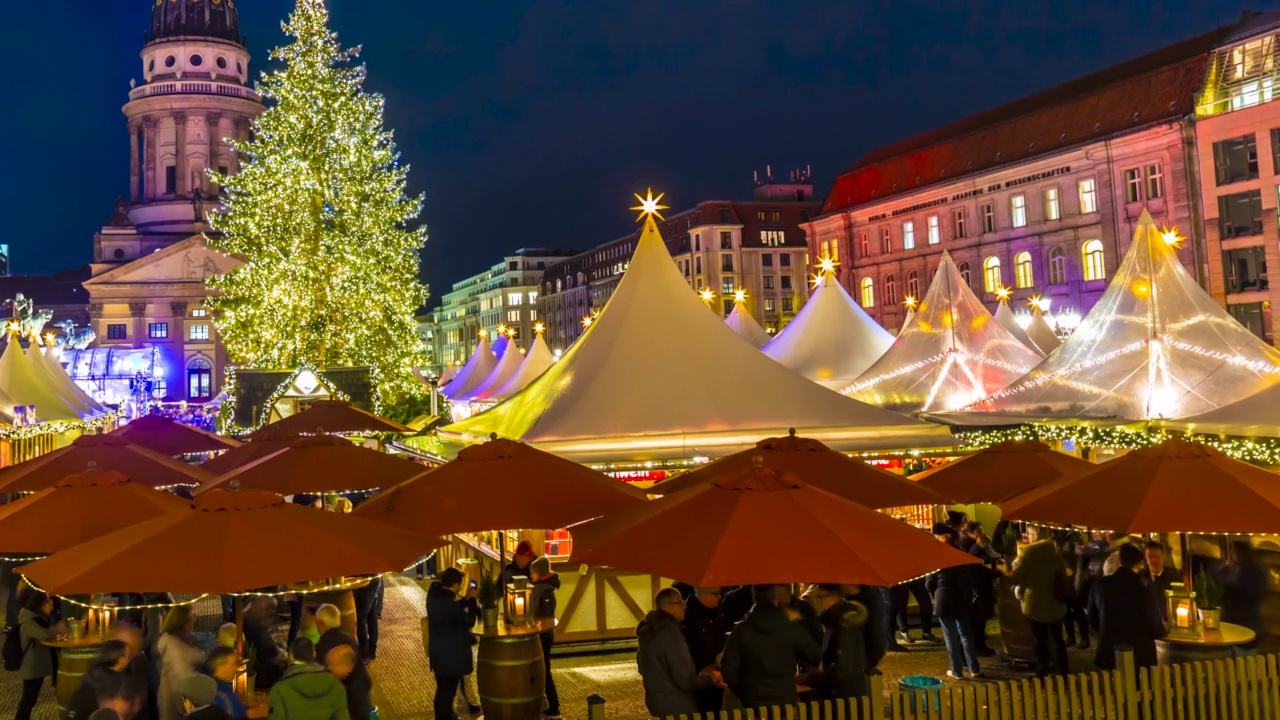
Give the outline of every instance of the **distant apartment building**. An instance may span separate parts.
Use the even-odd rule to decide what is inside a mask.
[[[796,171],[785,183],[768,177],[758,183],[751,201],[708,200],[674,214],[664,213],[666,220],[658,222],[659,230],[678,267],[694,290],[710,289],[714,309],[726,316],[732,309],[735,291],[746,291],[746,309],[770,332],[777,332],[789,322],[808,297],[808,252],[801,226],[819,211],[807,171]],[[551,265],[544,274],[537,308],[547,327],[546,339],[553,350],[566,350],[584,331],[584,319],[603,309],[625,271],[640,235],[637,231]]]
[[[534,324],[540,320],[537,306],[542,276],[549,265],[572,255],[571,251],[544,249],[521,249],[483,272],[453,284],[452,291],[443,295],[441,306],[434,313],[434,323],[430,329],[437,362],[440,366],[464,363],[474,352],[483,329],[491,343],[496,339],[499,326],[514,331],[512,338],[517,347],[525,347],[534,339]]]

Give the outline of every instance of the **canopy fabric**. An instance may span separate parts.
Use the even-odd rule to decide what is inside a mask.
[[[1152,427],[1198,434],[1221,435],[1252,438],[1280,438],[1280,383],[1237,401],[1200,414],[1178,420],[1157,420],[1152,422]]]
[[[944,251],[927,293],[916,309],[911,325],[903,330],[886,353],[844,392],[855,399],[903,412],[942,412],[959,409],[1006,386],[1040,363],[1042,358],[1016,338],[997,321],[973,292],[960,274],[948,252]]]
[[[532,346],[527,352],[519,368],[507,381],[483,398],[488,401],[499,402],[510,397],[526,387],[555,363],[555,358],[545,341],[541,332],[535,335],[535,340]]]
[[[268,455],[236,468],[202,485],[194,493],[198,496],[218,488],[227,488],[238,482],[240,488],[269,491],[284,495],[361,491],[391,487],[422,472],[424,467],[411,460],[354,444],[345,438],[329,435],[319,435],[297,439]]]
[[[171,456],[195,453],[217,452],[239,447],[241,442],[179,422],[158,414],[149,414],[138,418],[107,434],[119,438],[128,443],[147,448],[162,454]]]
[[[731,470],[752,467],[758,459],[767,467],[789,472],[808,485],[831,493],[873,509],[878,509],[919,505],[936,505],[949,503],[950,496],[938,493],[903,477],[834,451],[817,441],[792,435],[765,439],[752,448],[720,459],[701,468],[649,489],[650,494],[669,495],[715,481]]]
[[[68,446],[0,470],[0,493],[36,492],[54,486],[66,477],[80,473],[90,468],[120,472],[135,482],[154,488],[198,485],[214,478],[206,470],[174,459],[166,455],[147,448],[132,444],[119,437],[108,435],[81,435]]]
[[[1046,355],[1031,339],[1023,328],[1018,324],[1017,319],[1006,299],[1001,299],[997,310],[994,316],[997,322],[1025,346],[1035,352],[1042,357]]]
[[[504,385],[519,369],[523,363],[525,357],[513,345],[508,347],[508,351],[503,353],[495,367],[483,381],[470,391],[453,399],[456,401],[470,401],[487,399],[493,391]]]
[[[100,537],[19,567],[18,571],[47,592],[59,595],[163,592],[224,594],[310,581],[400,571],[445,542],[443,538],[426,536],[374,523],[356,517],[288,503],[277,494],[261,491],[235,491],[217,490],[196,498],[187,512],[173,512]]]
[[[1093,463],[1055,450],[1037,441],[1012,440],[999,443],[912,476],[912,481],[960,504],[997,503],[1046,484],[1060,477],[1095,467]]]
[[[80,420],[93,414],[85,410],[77,409],[59,395],[50,382],[39,377],[26,354],[22,349],[17,334],[10,332],[6,349],[0,357],[0,391],[13,406],[35,406],[35,416],[42,421],[71,421]]]
[[[443,370],[437,384],[442,389],[448,386],[448,385],[456,376],[459,371],[459,367],[452,365],[447,365]]]
[[[108,410],[83,391],[70,377],[60,363],[55,359],[48,357],[37,343],[33,342],[27,352],[27,358],[37,378],[51,388],[60,398],[87,417],[107,414]]]
[[[1130,246],[1102,297],[1072,334],[1044,363],[1009,387],[972,406],[974,410],[1045,417],[1119,418],[1128,420],[1177,419],[1197,415],[1244,398],[1280,381],[1280,354],[1231,317],[1191,277],[1148,213],[1143,211]]]
[[[244,443],[202,463],[198,466],[214,477],[219,476],[284,449],[300,438],[284,435],[282,436],[257,439]]]
[[[499,360],[506,354],[506,350],[510,347],[510,338],[505,334],[499,331],[497,340],[492,344],[491,349],[495,357]]]
[[[724,322],[740,337],[757,348],[764,347],[771,339],[771,335],[746,311],[744,302],[735,302],[733,309]]]
[[[878,360],[894,342],[894,336],[875,321],[855,302],[831,273],[824,273],[810,298],[786,327],[764,347],[763,352],[783,365],[828,388],[837,391],[849,385]]]
[[[252,440],[288,435],[299,436],[305,434],[328,433],[412,433],[411,429],[404,425],[359,408],[344,400],[316,400],[306,409],[263,427],[247,436]]]
[[[930,533],[841,497],[809,485],[785,470],[755,466],[728,469],[717,480],[603,517],[572,529],[576,547],[571,561],[648,573],[700,586],[810,582],[890,586],[948,567],[977,563],[977,558],[937,541]]]
[[[441,389],[440,393],[446,397],[451,398],[462,396],[476,387],[489,375],[497,364],[498,359],[489,346],[486,336],[482,335],[476,349],[469,360],[456,374],[450,382]]]
[[[1042,311],[1037,307],[1033,307],[1031,314],[1032,319],[1026,330],[1027,336],[1046,357],[1061,345],[1062,341],[1049,325]]]
[[[904,320],[895,337],[900,336],[907,328],[911,326],[914,321],[915,315],[915,311],[913,307],[907,310]]]
[[[631,263],[603,312],[561,359],[531,384],[498,406],[439,430],[445,439],[477,443],[492,434],[520,440],[574,459],[641,460],[727,454],[790,426],[822,441],[853,447],[898,448],[952,444],[936,427],[842,397],[786,369],[741,340],[697,298],[669,254],[652,219],[647,219]],[[657,354],[658,345],[679,351]]]
[[[129,526],[172,512],[189,512],[190,504],[175,495],[132,482],[121,472],[89,470],[66,478],[54,486],[0,507],[0,553],[8,555],[43,555],[57,552]]]
[[[433,534],[475,532],[492,529],[561,528],[647,501],[644,493],[622,482],[586,467],[521,443],[503,439],[497,439],[462,449],[456,459],[413,478],[358,505],[354,514],[372,521]]]
[[[1123,456],[1061,478],[1049,484],[1000,503],[1005,518],[1064,526],[1078,526],[1123,533],[1236,533],[1269,534],[1280,533],[1280,475],[1229,457],[1210,447],[1173,438],[1158,445],[1129,452]]]

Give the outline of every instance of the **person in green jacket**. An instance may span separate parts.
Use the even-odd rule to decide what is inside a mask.
[[[315,661],[315,647],[313,642],[305,637],[298,637],[291,646],[292,662],[279,681],[272,686],[269,696],[269,717],[275,720],[349,720],[345,690],[341,682]]]
[[[1067,612],[1066,600],[1069,596],[1070,579],[1064,562],[1053,539],[1047,538],[1027,545],[1014,566],[1010,580],[1020,598],[1023,614],[1030,621],[1036,658],[1036,677],[1044,678],[1051,672],[1063,675],[1068,674],[1068,661],[1062,622]]]

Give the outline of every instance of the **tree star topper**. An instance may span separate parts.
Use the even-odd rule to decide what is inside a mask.
[[[666,193],[661,193],[655,198],[652,193],[651,187],[647,192],[647,197],[643,198],[637,194],[633,194],[640,204],[630,209],[639,212],[637,222],[650,215],[655,216],[660,220],[665,220],[660,211],[662,210],[669,209],[669,206],[659,204]]]

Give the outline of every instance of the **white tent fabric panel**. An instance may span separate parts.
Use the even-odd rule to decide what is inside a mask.
[[[1032,319],[1026,330],[1027,336],[1046,357],[1061,345],[1062,341],[1050,326],[1039,308],[1034,308],[1032,312]]]
[[[77,409],[57,394],[47,381],[41,379],[31,365],[16,335],[9,334],[7,346],[0,358],[0,393],[7,397],[6,403],[22,406],[34,406],[37,419],[44,421],[69,421],[80,420],[91,414]]]
[[[1047,355],[1031,339],[1019,324],[1007,301],[1001,300],[994,316],[997,321],[1017,339],[1027,347],[1042,356]]]
[[[770,341],[771,337],[759,323],[745,310],[744,303],[736,301],[734,307],[724,322],[737,334],[745,340],[758,348],[764,347]]]
[[[40,346],[33,344],[27,351],[28,360],[37,378],[48,385],[58,396],[87,417],[106,414],[107,410],[100,404],[87,395],[70,377],[58,361],[47,356]]]
[[[521,390],[542,374],[554,364],[555,358],[545,341],[541,333],[537,333],[533,346],[527,352],[518,370],[501,386],[483,398],[495,402],[507,399]]]
[[[452,399],[463,396],[484,381],[497,365],[498,360],[490,348],[486,337],[482,336],[476,349],[472,356],[448,384],[440,392],[445,396]]]
[[[503,385],[513,376],[523,363],[524,357],[513,344],[508,343],[505,351],[494,368],[485,379],[470,391],[453,399],[462,401],[486,399],[490,393]]]

